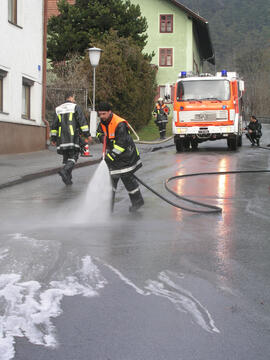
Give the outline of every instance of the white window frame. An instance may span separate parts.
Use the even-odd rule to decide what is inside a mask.
[[[6,77],[7,73],[7,71],[0,69],[0,112],[4,112],[4,78]]]
[[[34,81],[24,77],[22,79],[22,118],[24,119],[31,120],[31,87],[34,85]]]

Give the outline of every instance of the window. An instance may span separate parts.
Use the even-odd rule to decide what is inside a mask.
[[[4,78],[7,74],[7,71],[2,70],[1,68],[0,70],[0,112],[3,112],[3,103],[4,87]]]
[[[221,79],[219,80],[197,80],[179,81],[177,88],[177,101],[181,101],[200,100],[207,100],[211,99],[218,100],[222,101],[230,99],[230,84],[228,80]]]
[[[172,33],[173,31],[173,15],[160,15],[160,33]]]
[[[22,86],[22,117],[26,119],[31,119],[31,88],[34,84],[34,81],[31,80],[23,77]]]
[[[173,66],[173,49],[171,48],[162,48],[164,49],[160,49],[159,54],[159,66],[169,66],[169,67]]]
[[[172,103],[172,102],[174,98],[174,86],[168,85],[160,85],[158,91],[159,89],[158,94],[159,94],[158,97],[162,97],[163,98],[165,103]],[[169,88],[165,88],[169,86]],[[169,94],[169,98],[168,96]]]
[[[17,0],[8,0],[8,20],[12,23],[17,25]]]

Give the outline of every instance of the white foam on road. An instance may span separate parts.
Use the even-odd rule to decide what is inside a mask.
[[[190,314],[197,324],[207,331],[207,332],[220,333],[219,329],[215,325],[214,321],[209,312],[192,294],[179,285],[179,281],[184,278],[183,274],[178,275],[169,271],[162,272],[157,276],[160,281],[148,280],[144,289],[138,287],[118,270],[108,264],[103,264],[113,271],[125,284],[126,284],[134,289],[139,294],[144,296],[153,295],[164,297],[174,304],[177,310],[183,312]],[[177,279],[174,281],[171,279],[173,278]]]
[[[174,304],[179,311],[185,312],[191,315],[195,322],[205,330],[209,332],[220,333],[219,329],[215,325],[214,321],[206,307],[201,304],[191,293],[172,280],[172,277],[176,277],[178,275],[168,271],[160,273],[158,277],[159,281],[155,281],[149,280],[146,288],[151,291],[154,295],[165,297]]]
[[[17,233],[0,249],[0,268],[2,273],[0,277],[0,360],[12,360],[15,355],[15,337],[26,337],[30,343],[52,348],[57,346],[56,333],[52,320],[62,313],[61,303],[64,296],[72,296],[79,295],[87,297],[99,296],[100,290],[109,283],[101,273],[101,268],[105,266],[123,282],[140,296],[159,296],[171,302],[177,310],[188,315],[204,330],[214,333],[219,332],[209,312],[193,294],[181,286],[185,274],[178,274],[168,271],[163,271],[157,274],[157,280],[147,280],[142,287],[138,286],[120,271],[111,265],[98,258],[93,259],[90,255],[82,256],[74,249],[63,254],[60,243],[53,241],[39,240]],[[121,302],[121,292],[119,296]]]
[[[8,256],[8,249],[4,248],[6,249],[1,249],[0,252],[0,261]]]
[[[106,266],[112,271],[126,284],[134,289],[138,294],[146,296],[146,295],[150,295],[150,292],[146,292],[138,287],[126,277],[118,270],[116,269],[112,266],[108,264],[103,264]]]
[[[0,360],[10,360],[15,356],[14,343],[14,337],[26,337],[31,343],[46,346],[53,347],[57,346],[55,334],[55,328],[52,323],[51,319],[60,315],[62,311],[61,306],[61,301],[64,296],[71,296],[80,295],[89,297],[98,296],[98,290],[105,286],[106,282],[89,255],[82,259],[82,267],[72,276],[68,276],[62,281],[51,281],[47,289],[42,289],[41,284],[37,281],[27,281],[23,282],[20,274],[4,274],[0,275],[0,293],[1,305],[0,328]]]

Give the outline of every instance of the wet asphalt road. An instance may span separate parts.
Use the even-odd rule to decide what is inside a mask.
[[[68,189],[59,180],[57,176],[52,176],[0,191],[2,226],[0,232],[1,237],[0,256],[0,306],[2,321],[0,344],[0,358],[23,360],[153,360],[269,360],[270,348],[270,238],[269,234],[270,194],[270,174],[248,174],[187,178],[171,184],[176,191],[190,198],[222,207],[222,214],[204,215],[189,213],[170,206],[142,187],[146,206],[137,214],[128,214],[129,203],[124,187],[119,187],[114,214],[103,221],[103,206],[99,203],[89,223],[77,225],[72,222],[69,211],[81,211],[79,199],[98,166],[74,170],[74,185]],[[163,181],[170,176],[196,172],[257,169],[269,169],[270,151],[252,148],[245,139],[243,146],[238,152],[229,152],[224,141],[202,144],[198,152],[175,153],[175,147],[168,147],[151,153],[146,145],[141,148],[143,167],[136,175],[172,200],[163,187]],[[270,137],[270,129],[264,125],[264,144]]]

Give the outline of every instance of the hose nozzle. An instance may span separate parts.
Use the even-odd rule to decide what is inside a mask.
[[[106,135],[104,135],[103,142],[103,146],[102,159],[105,160],[106,150],[106,146],[107,140],[106,139]]]

